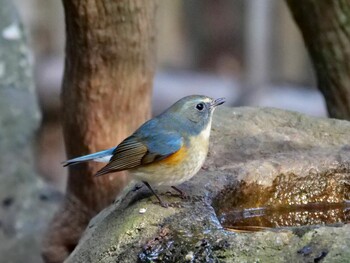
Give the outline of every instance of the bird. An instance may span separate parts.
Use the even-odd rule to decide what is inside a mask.
[[[89,161],[103,162],[108,163],[94,175],[101,176],[107,174],[125,170],[129,171],[133,179],[143,182],[147,187],[157,198],[161,206],[166,207],[168,206],[153,189],[152,186],[170,186],[184,197],[185,193],[175,186],[177,186],[190,179],[200,170],[206,158],[208,152],[211,127],[213,114],[216,107],[224,103],[226,98],[213,99],[207,96],[201,95],[191,95],[180,99],[162,113],[141,125],[137,130],[115,147],[105,150],[68,160],[62,163],[65,166],[73,165]]]

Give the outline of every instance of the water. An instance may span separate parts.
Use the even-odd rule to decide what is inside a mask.
[[[263,207],[244,209],[235,209],[229,212],[221,214],[219,217],[221,224],[227,229],[235,231],[258,231],[273,228],[293,227],[319,225],[333,225],[349,223],[350,221],[350,202],[344,202],[340,203],[311,203],[303,205],[272,206],[268,207]]]

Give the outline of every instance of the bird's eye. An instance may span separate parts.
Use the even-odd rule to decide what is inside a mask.
[[[204,108],[204,104],[202,103],[200,103],[196,105],[196,109],[200,111],[202,111]]]

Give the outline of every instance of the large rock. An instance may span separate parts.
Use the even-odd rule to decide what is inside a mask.
[[[0,123],[0,254],[0,262],[40,262],[40,235],[52,213],[53,206],[50,201],[52,196],[51,191],[45,188],[35,173],[33,164],[34,156],[32,145],[35,133],[40,121],[40,115],[35,93],[32,75],[32,67],[21,24],[15,10],[10,1],[6,0],[0,0]]]
[[[266,108],[240,108],[232,109],[223,107],[216,112],[213,124],[209,156],[202,170],[193,179],[179,187],[190,196],[190,200],[182,200],[161,190],[163,199],[171,203],[171,207],[166,209],[159,206],[144,186],[140,190],[131,184],[115,202],[91,221],[83,237],[66,262],[320,262],[350,262],[350,226],[339,221],[350,220],[348,203],[350,192],[350,123],[345,121],[310,117],[298,113]],[[232,232],[222,226],[227,226],[226,216],[235,211],[240,215],[246,214],[259,207],[290,208],[300,207],[305,210],[286,213],[276,209],[261,222],[254,222],[258,229],[266,229],[259,232]],[[323,203],[320,209],[308,209],[308,203]],[[263,228],[267,226],[287,226],[282,228]],[[326,204],[331,208],[322,210]],[[324,222],[331,225],[320,225]],[[312,225],[303,227],[301,224]]]

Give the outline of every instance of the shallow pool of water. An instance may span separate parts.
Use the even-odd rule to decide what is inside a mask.
[[[232,210],[231,212],[227,212],[220,215],[219,219],[222,225],[228,229],[240,231],[257,231],[272,228],[294,227],[301,226],[324,225],[346,224],[350,222],[350,202],[344,202],[340,203],[312,203],[301,205],[273,206]]]

